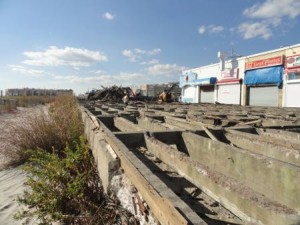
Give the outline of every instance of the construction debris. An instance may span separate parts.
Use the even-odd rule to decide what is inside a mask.
[[[90,100],[96,100],[102,102],[120,103],[122,102],[128,105],[129,101],[146,101],[148,102],[151,101],[156,101],[157,97],[142,96],[141,93],[134,93],[132,89],[129,87],[119,87],[115,85],[111,87],[103,87],[102,85],[102,89],[98,90],[94,90],[94,91],[89,93],[87,99]]]
[[[102,86],[102,88],[101,90],[97,90],[88,94],[88,100],[99,100],[103,102],[109,101],[112,102],[121,102],[124,96],[132,97],[135,96],[135,95],[131,88],[129,87],[119,87],[115,85],[114,86],[107,88]]]

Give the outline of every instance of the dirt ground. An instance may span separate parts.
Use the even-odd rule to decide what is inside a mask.
[[[8,145],[4,139],[0,139],[0,202],[0,224],[11,225],[17,225],[26,224],[30,225],[37,224],[37,222],[35,219],[31,220],[27,219],[18,221],[13,218],[15,213],[21,208],[17,201],[18,196],[22,194],[25,189],[26,173],[19,167],[10,167],[11,162],[15,160],[14,155],[16,154],[7,154],[14,148]],[[12,113],[0,114],[0,136],[4,134],[3,132],[10,132],[9,125],[16,123],[20,123],[24,122],[24,118],[26,121],[26,116],[30,114],[32,115],[41,112],[41,110],[45,110],[47,108],[44,106],[39,107],[29,108],[18,108],[18,110]]]

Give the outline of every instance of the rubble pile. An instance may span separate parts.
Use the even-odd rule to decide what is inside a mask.
[[[115,86],[107,87],[103,87],[102,85],[102,89],[96,90],[92,92],[89,93],[87,97],[88,100],[96,100],[101,102],[105,102],[118,103],[122,102],[127,104],[130,101],[141,101],[145,102],[145,101],[149,102],[153,102],[157,101],[158,97],[154,97],[144,96],[139,92],[140,93],[134,93],[134,91],[129,87],[121,87],[114,85]]]
[[[129,97],[134,96],[134,94],[130,87],[119,87],[115,85],[114,86],[106,88],[104,87],[102,87],[102,89],[89,93],[88,98],[88,100],[99,100],[103,102],[109,101],[112,102],[121,102],[123,97],[127,95]]]

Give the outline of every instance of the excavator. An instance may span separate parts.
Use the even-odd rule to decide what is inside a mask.
[[[172,90],[177,86],[179,85],[175,83],[168,89],[165,89],[164,91],[159,94],[158,98],[158,102],[160,103],[165,102],[170,103],[168,102],[172,102]]]

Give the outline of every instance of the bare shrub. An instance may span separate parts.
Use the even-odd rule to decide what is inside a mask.
[[[75,225],[122,224],[131,224],[129,220],[133,220],[132,224],[138,224],[129,212],[122,208],[119,201],[106,195],[103,190],[92,154],[85,140],[82,136],[83,132],[83,126],[79,109],[75,98],[71,96],[63,96],[55,99],[48,108],[42,108],[34,114],[29,114],[23,117],[22,120],[15,123],[9,127],[10,134],[6,139],[10,145],[17,149],[18,156],[22,159],[27,159],[24,167],[28,175],[27,187],[29,187],[19,199],[19,202],[26,206],[27,210],[20,211],[16,214],[16,218],[20,219],[35,216],[40,220],[40,224],[50,224],[57,221],[63,224]]]
[[[23,110],[15,119],[6,121],[0,125],[1,132],[0,133],[0,150],[9,160],[13,164],[26,160],[28,156],[25,152],[25,150],[39,148],[50,153],[54,149],[59,150],[63,150],[68,142],[71,147],[80,140],[78,140],[83,131],[83,125],[81,119],[80,112],[77,106],[75,97],[71,96],[61,96],[56,98],[49,107],[39,107],[34,110]]]

